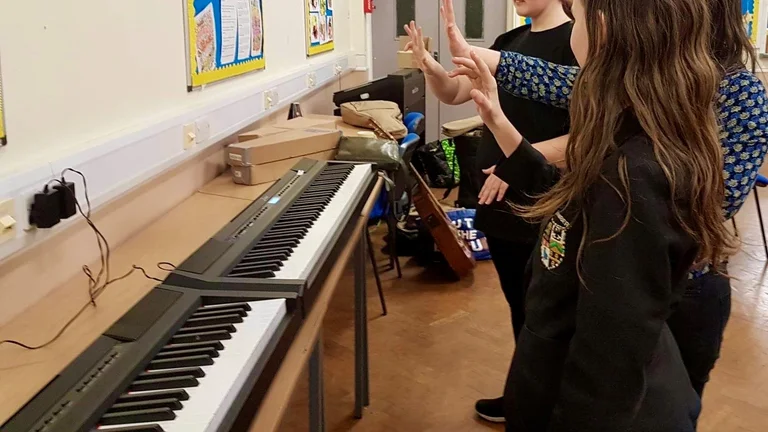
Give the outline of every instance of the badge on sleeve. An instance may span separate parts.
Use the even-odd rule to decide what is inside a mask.
[[[552,270],[556,269],[562,262],[565,256],[566,246],[566,234],[571,225],[567,221],[558,211],[550,220],[544,229],[541,241],[541,260],[543,264],[547,269]]]

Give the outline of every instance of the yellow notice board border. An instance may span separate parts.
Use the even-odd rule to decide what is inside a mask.
[[[305,0],[305,21],[306,35],[307,57],[331,51],[335,49],[335,35],[334,0]]]
[[[264,56],[263,11],[262,0],[186,0],[187,20],[186,28],[188,37],[187,41],[189,73],[188,90],[265,68],[266,64]],[[249,41],[241,41],[240,26],[238,25],[237,43],[231,53],[234,60],[223,66],[219,65],[224,55],[222,44],[223,35],[221,27],[222,9],[236,7],[236,11],[227,11],[237,14],[237,19],[242,20],[241,14],[246,14],[250,21]],[[247,58],[242,59],[238,51],[242,43],[247,43],[250,48]],[[198,42],[199,28],[205,28],[206,41]],[[200,68],[200,62],[205,64]],[[231,35],[233,41],[235,36]]]

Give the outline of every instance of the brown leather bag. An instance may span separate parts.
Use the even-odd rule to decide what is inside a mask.
[[[401,111],[396,103],[387,101],[362,101],[358,102],[349,102],[342,104],[340,108],[343,121],[348,124],[373,130],[379,132],[382,136],[391,137],[397,140],[404,138],[407,134],[407,129],[403,123]]]

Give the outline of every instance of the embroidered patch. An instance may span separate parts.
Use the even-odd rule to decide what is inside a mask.
[[[566,246],[566,234],[570,226],[567,220],[558,212],[549,221],[544,230],[541,240],[541,260],[544,266],[549,270],[553,270],[561,264],[565,256]]]

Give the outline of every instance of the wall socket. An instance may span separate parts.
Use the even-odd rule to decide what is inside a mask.
[[[0,244],[15,238],[18,226],[16,219],[14,200],[12,199],[7,199],[3,200],[0,200]]]
[[[210,127],[210,122],[206,118],[202,118],[195,121],[196,131],[196,143],[199,144],[207,142],[211,138]]]
[[[195,123],[190,123],[183,126],[183,147],[185,151],[191,148],[196,144],[197,140],[197,129]]]
[[[264,105],[265,111],[271,109],[279,104],[279,96],[277,88],[274,88],[264,92]]]
[[[308,88],[315,88],[317,84],[317,81],[316,72],[310,72],[307,77],[307,84]]]

